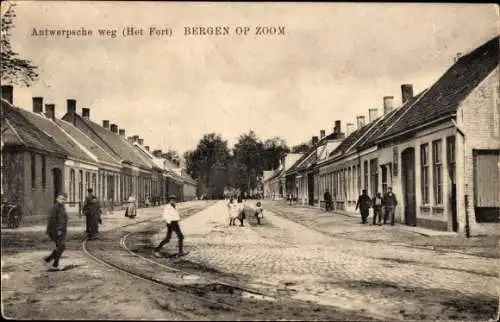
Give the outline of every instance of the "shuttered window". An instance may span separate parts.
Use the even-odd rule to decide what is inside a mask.
[[[499,185],[500,187],[499,166],[500,158],[498,154],[490,154],[476,154],[474,160],[475,184],[475,207],[500,207],[500,202],[499,200],[500,192]]]

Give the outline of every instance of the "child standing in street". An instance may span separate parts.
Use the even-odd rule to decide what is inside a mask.
[[[256,207],[254,215],[256,217],[257,221],[258,224],[261,225],[261,223],[260,219],[263,218],[263,208],[260,201],[259,200],[256,204]]]

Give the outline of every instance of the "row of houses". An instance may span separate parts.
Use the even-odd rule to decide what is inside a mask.
[[[453,65],[430,87],[414,96],[412,84],[401,84],[402,103],[395,107],[393,96],[383,97],[383,115],[378,116],[377,109],[369,109],[369,122],[365,122],[364,116],[357,116],[357,127],[348,123],[346,133],[341,132],[341,122],[336,120],[332,134],[326,135],[322,129],[319,137],[313,137],[313,149],[299,156],[293,154],[285,156],[279,169],[264,173],[264,187],[266,198],[291,196],[300,203],[324,207],[323,193],[328,189],[333,195],[335,209],[353,212],[359,195],[364,188],[372,198],[377,193],[384,193],[391,186],[399,202],[396,211],[396,220],[409,226],[420,226],[457,232],[472,229],[489,231],[492,226],[491,222],[499,222],[500,206],[499,154],[500,142],[499,69],[499,36],[466,54],[455,57]]]
[[[181,167],[179,162],[171,158],[160,150],[151,150],[138,135],[126,137],[125,130],[105,119],[100,125],[90,119],[90,108],[81,108],[81,114],[77,114],[76,99],[67,99],[67,111],[61,119],[55,118],[55,104],[44,104],[42,97],[33,97],[32,111],[13,105],[13,86],[2,86],[1,114],[2,172],[2,202],[10,202],[21,206],[25,216],[45,214],[53,203],[57,194],[65,191],[68,195],[68,211],[76,211],[87,194],[87,189],[91,188],[107,208],[122,205],[132,196],[140,207],[148,200],[154,203],[165,203],[169,194],[176,194],[180,200],[188,200],[196,198],[196,183]]]

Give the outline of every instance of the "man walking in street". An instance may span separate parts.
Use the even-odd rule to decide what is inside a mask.
[[[359,206],[361,215],[362,223],[366,224],[368,216],[369,216],[369,209],[371,204],[371,200],[369,196],[367,195],[367,191],[368,190],[364,189],[362,191],[362,195],[359,196],[355,209],[357,210]]]
[[[159,252],[162,247],[170,241],[173,232],[175,232],[177,236],[178,242],[178,250],[179,248],[178,256],[186,255],[183,251],[183,242],[184,236],[179,225],[180,216],[177,210],[175,209],[176,207],[175,200],[176,202],[176,196],[172,195],[169,197],[170,203],[164,206],[163,211],[163,217],[166,222],[167,227],[167,231],[166,236],[160,243],[153,251],[153,254],[156,258],[161,256]]]
[[[50,239],[56,243],[56,247],[49,256],[45,257],[43,261],[48,264],[53,261],[52,265],[54,269],[58,269],[59,263],[60,258],[65,249],[65,241],[67,233],[67,227],[68,217],[65,208],[64,203],[66,199],[66,193],[61,193],[57,196],[55,205],[52,208],[48,218],[47,229],[46,231]]]
[[[86,231],[88,239],[94,239],[98,232],[98,225],[102,222],[101,215],[102,213],[99,201],[95,195],[93,195],[93,190],[90,188],[88,188],[88,195],[85,200],[82,211],[86,218]]]
[[[332,196],[328,189],[327,188],[324,194],[325,205],[325,209],[327,212],[332,210]]]
[[[384,223],[385,225],[389,216],[390,218],[390,224],[394,226],[395,216],[395,208],[397,204],[397,201],[395,196],[392,192],[392,188],[388,186],[387,191],[387,192],[384,196],[383,200],[383,204],[385,209],[384,216]]]

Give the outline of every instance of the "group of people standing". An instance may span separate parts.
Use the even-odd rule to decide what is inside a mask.
[[[238,196],[236,199],[232,196],[231,196],[228,203],[228,208],[229,226],[236,225],[237,218],[240,222],[240,226],[244,226],[244,220],[246,219],[245,208],[242,196]],[[261,225],[261,220],[263,217],[263,209],[262,205],[260,201],[258,201],[254,210],[254,217],[256,218],[258,225]]]
[[[363,224],[367,224],[367,219],[369,215],[369,210],[372,206],[373,210],[373,225],[382,225],[382,218],[383,220],[383,224],[386,224],[388,219],[390,220],[390,224],[394,226],[395,218],[395,208],[397,205],[397,201],[396,197],[392,191],[392,187],[388,187],[386,192],[383,197],[379,191],[375,197],[371,198],[368,196],[366,188],[362,190],[362,194],[360,195],[356,204],[356,211],[359,207],[360,210],[361,218]]]

